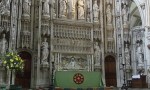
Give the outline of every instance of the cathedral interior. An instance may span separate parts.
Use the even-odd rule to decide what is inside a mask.
[[[150,88],[150,0],[0,0],[0,54],[2,55],[8,52],[17,52],[24,61],[24,69],[22,73],[13,72],[10,78],[10,70],[5,69],[2,64],[2,60],[0,60],[0,86],[5,85],[9,88],[10,84],[19,85],[25,88],[36,88],[40,87],[44,88],[52,86],[57,87],[63,88],[82,87],[101,87],[99,86],[108,87],[121,87],[125,84],[127,87]],[[10,79],[12,79],[12,83],[10,83]],[[88,84],[90,80],[91,84]]]

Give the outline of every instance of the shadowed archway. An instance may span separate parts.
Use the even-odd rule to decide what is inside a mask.
[[[16,72],[15,85],[18,85],[23,87],[24,88],[30,88],[31,76],[31,58],[32,60],[31,54],[25,51],[23,51],[19,53],[20,57],[24,60],[25,63],[24,68],[22,73],[18,72]]]
[[[107,87],[112,86],[117,87],[117,83],[116,72],[116,61],[114,57],[110,55],[108,55],[105,59],[105,74],[106,86],[109,86]]]

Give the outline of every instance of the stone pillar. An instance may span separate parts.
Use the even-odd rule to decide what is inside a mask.
[[[4,78],[5,77],[5,73],[6,73],[3,67],[1,66],[1,63],[0,63],[0,85],[6,84],[5,80],[6,78]],[[0,61],[1,62],[1,61]]]
[[[35,20],[39,23],[37,23],[38,27],[36,28],[37,32],[37,34],[36,34],[38,38],[36,38],[37,42],[36,41],[36,45],[37,49],[36,47],[37,51],[37,58],[36,71],[37,78],[36,79],[36,87],[39,87],[40,83],[40,74],[41,76],[40,69],[40,60],[41,56],[40,58],[41,50],[41,19],[42,15],[41,17],[42,13],[41,10],[42,12],[42,0],[40,0],[36,2],[36,5],[39,7],[35,9],[37,9],[37,13],[36,13],[38,17],[39,18]]]
[[[49,87],[49,86],[50,82],[49,84],[50,79],[49,81],[50,78],[48,78],[49,76],[49,71],[48,73],[49,69],[49,65],[47,65],[41,64],[41,73],[40,71],[41,75],[40,78],[41,82],[40,80],[40,85],[42,85],[42,87]]]

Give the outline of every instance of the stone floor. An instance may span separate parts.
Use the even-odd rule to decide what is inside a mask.
[[[129,88],[126,90],[150,90],[150,88]],[[121,90],[121,88],[115,88],[112,90]]]
[[[150,88],[129,88],[126,90],[150,90]],[[47,88],[43,89],[22,89],[25,90],[50,90]],[[114,88],[112,89],[105,89],[108,90],[123,90],[120,88]]]
[[[150,90],[150,88],[129,88],[126,90]],[[24,90],[50,90],[47,88],[45,89],[21,89]],[[115,88],[113,89],[107,89],[110,90],[123,90],[120,88]]]
[[[129,88],[126,90],[150,90],[150,88]],[[25,90],[50,90],[48,88],[46,89],[22,89]],[[123,90],[120,88],[115,88],[113,89],[107,89],[110,90]]]

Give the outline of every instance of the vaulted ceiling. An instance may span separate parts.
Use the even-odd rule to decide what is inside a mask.
[[[131,1],[130,4],[130,26],[131,28],[137,26],[141,26],[142,24],[141,18],[137,5],[136,6],[135,2]]]

